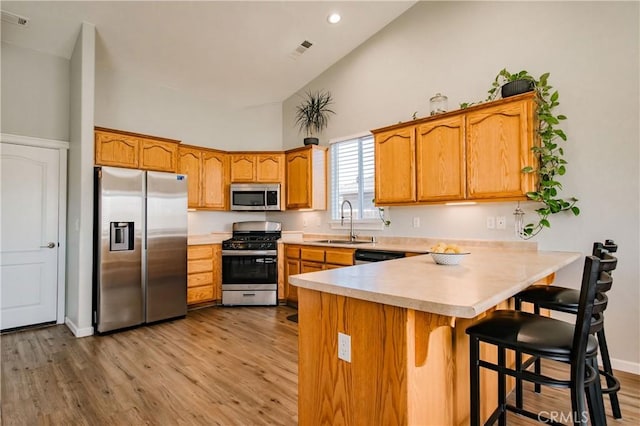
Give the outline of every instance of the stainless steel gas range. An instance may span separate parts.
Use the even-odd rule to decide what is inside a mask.
[[[222,242],[222,304],[227,306],[238,305],[263,305],[272,306],[277,305],[278,298],[277,293],[277,241],[281,236],[281,226],[279,222],[258,221],[234,222],[232,238]]]

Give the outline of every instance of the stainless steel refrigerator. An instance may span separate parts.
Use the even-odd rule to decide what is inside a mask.
[[[187,176],[178,174],[109,167],[96,167],[94,175],[94,210],[93,323],[96,330],[101,333],[186,315],[187,263]]]

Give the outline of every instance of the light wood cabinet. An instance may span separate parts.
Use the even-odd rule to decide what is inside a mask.
[[[140,152],[140,162],[139,169],[170,172],[174,174],[177,170],[178,156],[178,143],[174,142],[167,142],[149,139],[141,139]]]
[[[210,245],[200,245],[188,246],[187,263],[187,304],[194,305],[213,302],[221,299],[221,244],[212,244]]]
[[[284,162],[285,158],[284,153],[233,153],[231,156],[231,182],[235,183],[242,182],[282,183],[284,179]]]
[[[284,281],[285,297],[288,304],[297,305],[297,287],[289,284],[288,279],[289,275],[318,271],[353,265],[355,249],[334,247],[327,247],[300,245],[293,245],[287,244],[285,247],[285,272]]]
[[[95,164],[99,165],[132,168],[148,170],[171,172],[176,173],[178,161],[178,146],[180,141],[97,127],[94,132],[95,144]]]
[[[215,210],[223,210],[227,208],[229,188],[228,156],[225,152],[183,145],[179,149],[178,172],[188,175],[188,208]]]
[[[270,183],[283,183],[285,172],[285,153],[261,153],[256,155],[256,176],[257,182]]]
[[[327,180],[326,147],[322,147],[315,145],[291,150],[286,152],[286,209],[304,209],[325,210],[327,205],[327,195],[326,190]]]
[[[416,127],[416,145],[417,201],[462,200],[466,197],[465,182],[465,173],[466,173],[464,152],[465,144],[464,117],[460,115],[427,122]]]
[[[202,158],[202,152],[199,148],[184,146],[180,146],[178,156],[178,173],[187,175],[188,195],[188,208],[197,208],[201,206],[202,180]]]
[[[486,201],[527,200],[526,193],[536,189],[536,173],[522,173],[522,169],[528,165],[535,167],[537,158],[530,148],[537,146],[535,93],[529,93],[436,116],[374,130],[375,144],[375,205],[406,205],[468,200]]]
[[[526,193],[535,189],[535,173],[524,174],[520,171],[527,165],[535,166],[536,158],[530,147],[534,146],[536,130],[534,119],[536,108],[534,99],[530,96],[515,102],[506,102],[471,112],[466,115],[467,151],[467,199],[517,199],[526,197]]]
[[[415,126],[409,126],[375,134],[374,148],[375,152],[375,202],[382,205],[400,203],[416,202],[415,157]]]
[[[201,207],[205,209],[214,210],[223,210],[228,209],[229,201],[229,169],[228,154],[220,151],[208,150],[204,150],[202,156],[202,184],[203,188],[202,192]]]
[[[117,133],[107,130],[99,130],[95,129],[95,164],[99,165],[120,167],[133,168],[138,168],[139,164],[140,146],[140,138],[124,134]]]
[[[256,159],[255,155],[249,154],[235,154],[231,154],[231,183],[242,182],[254,182],[256,179]]]

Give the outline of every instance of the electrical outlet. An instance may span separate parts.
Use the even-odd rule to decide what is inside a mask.
[[[351,340],[350,336],[339,332],[338,335],[338,358],[350,363],[351,361]]]
[[[495,217],[492,216],[488,216],[486,219],[486,228],[489,229],[495,229]]]
[[[420,218],[418,217],[413,217],[413,227],[415,228],[419,228],[420,226]]]
[[[497,216],[496,219],[496,229],[503,230],[507,229],[506,228],[506,217],[504,216]]]

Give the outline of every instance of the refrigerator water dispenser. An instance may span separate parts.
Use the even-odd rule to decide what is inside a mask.
[[[126,251],[134,249],[134,222],[110,222],[110,251]]]

